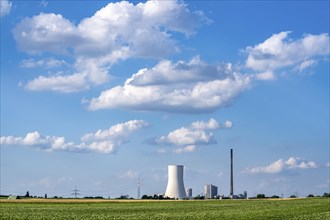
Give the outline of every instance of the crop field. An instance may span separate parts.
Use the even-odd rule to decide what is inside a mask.
[[[0,200],[0,219],[103,219],[255,219],[319,219],[321,220],[330,219],[330,198],[305,198],[303,199],[245,200],[217,200],[183,201],[162,201],[128,200],[102,200],[62,199],[58,200],[52,199],[33,199],[11,200]]]

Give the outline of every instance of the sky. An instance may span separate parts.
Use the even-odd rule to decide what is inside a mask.
[[[230,149],[234,149],[234,195],[247,191],[249,197],[257,194],[304,197],[309,194],[320,195],[330,190],[329,135],[329,1],[132,1],[22,1],[1,0],[1,164],[0,195],[14,194],[23,195],[29,190],[30,195],[72,197],[75,188],[79,190],[79,196],[100,196],[114,198],[122,195],[137,196],[139,178],[142,195],[164,194],[167,183],[167,166],[173,164],[184,165],[184,185],[192,189],[194,195],[203,195],[204,184],[216,184],[220,195],[229,195],[230,171]]]

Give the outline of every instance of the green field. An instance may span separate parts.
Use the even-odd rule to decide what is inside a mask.
[[[0,200],[0,219],[100,219],[255,219],[319,219],[321,220],[330,219],[330,198],[306,198],[304,199],[289,199],[267,200],[212,200],[190,201],[154,201],[132,200],[128,201],[110,200],[81,200],[83,199],[71,200],[65,199],[59,200],[47,199],[11,200]]]

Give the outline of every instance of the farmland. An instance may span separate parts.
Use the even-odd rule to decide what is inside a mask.
[[[303,199],[243,200],[218,200],[186,201],[155,201],[133,200],[105,200],[61,199],[57,200],[53,199],[33,199],[11,200],[0,200],[0,219],[330,219],[330,198],[305,198]]]

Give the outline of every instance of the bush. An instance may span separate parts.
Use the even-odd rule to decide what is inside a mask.
[[[85,196],[84,199],[105,199],[101,196],[94,196],[96,197],[89,196]]]
[[[115,199],[134,199],[131,197],[129,197],[129,195],[122,195],[119,197]]]
[[[159,195],[155,194],[152,196],[144,195],[140,198],[143,199],[147,199],[162,200],[171,200],[172,198],[162,196],[164,195]]]
[[[152,199],[153,197],[152,196],[144,195],[140,198],[143,199]]]
[[[202,196],[199,195],[195,197],[192,199],[199,200],[204,200],[205,198],[206,197]]]

